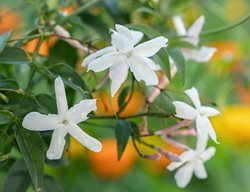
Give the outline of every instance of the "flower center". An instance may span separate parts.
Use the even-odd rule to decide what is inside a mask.
[[[61,122],[65,125],[67,125],[69,123],[68,120],[65,119]]]
[[[127,51],[126,55],[127,57],[131,57],[132,55],[132,51]]]

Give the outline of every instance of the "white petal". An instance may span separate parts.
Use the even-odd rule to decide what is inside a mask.
[[[129,67],[125,59],[124,61],[123,61],[119,63],[115,63],[115,64],[111,66],[109,73],[109,76],[112,81],[111,86],[111,93],[112,97],[113,97],[120,87],[122,83],[126,80],[128,73]]]
[[[216,138],[216,134],[211,124],[210,120],[206,116],[202,116],[198,115],[196,119],[196,126],[198,134],[201,135],[205,134],[209,135],[214,142],[218,143],[217,139]]]
[[[85,99],[87,100],[82,100],[80,103],[76,104],[72,107],[71,107],[67,113],[67,119],[71,122],[73,122],[77,124],[89,118],[87,116],[91,111],[95,111],[96,109],[96,99]]]
[[[183,188],[187,186],[191,179],[193,174],[194,168],[195,166],[193,162],[188,162],[190,163],[187,163],[176,172],[175,177],[176,182],[178,187]]]
[[[133,40],[133,45],[137,44],[142,38],[143,37],[143,33],[139,31],[130,30],[127,28],[121,25],[117,24],[116,23],[115,27],[118,32],[123,34],[124,35],[128,37],[128,38]]]
[[[131,56],[129,59],[129,63],[130,69],[133,73],[137,81],[144,80],[146,85],[157,85],[158,83],[158,78],[156,74],[143,59],[143,58],[135,56]]]
[[[24,128],[35,131],[41,131],[52,130],[58,128],[60,121],[60,117],[57,115],[52,114],[44,115],[37,112],[31,112],[26,115],[23,120],[22,125]]]
[[[81,65],[86,66],[91,62],[97,58],[102,56],[106,54],[116,52],[116,49],[112,46],[110,46],[99,50],[92,54],[88,56],[83,60],[83,64]]]
[[[204,16],[200,16],[190,28],[188,29],[187,34],[188,38],[186,38],[186,40],[196,46],[199,42],[199,36],[205,21],[205,17]]]
[[[197,178],[202,179],[206,179],[207,177],[207,172],[203,163],[201,160],[197,160],[195,164],[194,170],[194,174],[195,174]]]
[[[58,159],[60,159],[62,156],[64,148],[65,142],[64,136],[65,137],[67,133],[67,129],[63,126],[61,126],[53,132],[51,142],[49,148],[46,153],[47,158],[51,160]]]
[[[188,95],[188,96],[192,101],[196,108],[197,109],[199,110],[201,106],[201,104],[198,92],[196,88],[194,87],[192,87],[192,88],[185,91],[186,95]]]
[[[203,134],[203,135],[198,134],[197,138],[196,147],[196,152],[199,154],[204,152],[207,146],[208,139],[208,135],[207,134]]]
[[[206,151],[201,154],[201,159],[202,157],[203,162],[205,162],[212,158],[215,154],[216,151],[215,147],[209,147]]]
[[[203,46],[199,49],[183,49],[181,50],[186,60],[193,60],[197,62],[201,62],[201,63],[209,61],[212,57],[216,51],[218,49],[211,47],[207,47]]]
[[[161,69],[160,65],[155,63],[153,60],[145,57],[143,58],[142,58],[149,66],[152,70],[157,71]]]
[[[80,127],[75,124],[69,124],[69,128],[68,133],[73,137],[79,142],[86,147],[91,150],[95,152],[97,152],[101,151],[102,147],[102,145],[99,141],[85,133]]]
[[[204,114],[209,117],[215,116],[219,114],[220,112],[217,110],[211,107],[207,106],[202,106],[200,110],[202,114]]]
[[[126,57],[124,54],[117,52],[115,53],[113,53],[107,54],[94,60],[88,64],[88,71],[91,70],[96,71],[94,72],[99,72],[104,70],[108,68],[115,63],[119,62],[127,58]]]
[[[173,19],[173,23],[177,33],[177,35],[182,36],[186,35],[187,32],[186,31],[185,26],[183,20],[181,16],[174,16]]]
[[[162,36],[161,36],[145,42],[136,46],[133,50],[133,54],[138,55],[144,57],[150,57],[157,53],[162,47],[166,47],[167,45],[168,39]]]
[[[133,37],[129,38],[129,37],[124,35],[124,34],[118,32],[114,32],[111,36],[111,44],[120,51],[124,51],[131,50],[134,46]]]
[[[55,88],[55,92],[57,105],[58,114],[61,115],[65,114],[67,112],[68,108],[67,100],[65,90],[64,84],[61,78],[59,77],[58,76],[55,80],[54,84]]]
[[[176,115],[174,116],[184,119],[191,119],[189,120],[195,119],[198,113],[196,109],[195,109],[189,105],[183,102],[176,101],[172,102],[175,107],[176,113]]]
[[[181,166],[188,161],[189,161],[195,157],[195,152],[191,149],[189,150],[184,152],[179,156],[181,160],[181,162],[172,162],[168,165],[167,169],[170,171],[172,171]]]

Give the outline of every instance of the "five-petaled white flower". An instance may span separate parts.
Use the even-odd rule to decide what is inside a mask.
[[[88,119],[87,114],[96,109],[96,100],[94,99],[83,100],[79,103],[68,109],[67,99],[63,82],[60,77],[55,79],[55,93],[56,97],[57,107],[58,114],[52,114],[44,115],[37,112],[32,112],[26,115],[23,120],[22,124],[24,128],[31,130],[37,131],[41,131],[54,130],[49,148],[46,154],[47,158],[52,160],[55,159],[60,159],[63,153],[65,142],[65,137],[67,133],[68,133],[84,146],[93,151],[98,152],[102,149],[102,144],[97,140],[91,137],[83,131],[81,129],[77,124]]]
[[[184,23],[181,17],[182,16],[174,16],[173,19],[173,23],[175,28],[178,35],[183,36],[188,36],[182,38],[184,42],[185,41],[188,42],[193,45],[196,46],[199,44],[199,36],[201,31],[204,24],[205,18],[204,16],[200,16],[188,30],[186,30]],[[190,60],[189,59],[199,62],[207,62],[212,57],[216,50],[216,48],[203,46],[201,48],[197,49],[189,49],[185,48],[181,49],[182,52],[186,60]]]
[[[159,66],[151,59],[149,57],[153,56],[157,52],[163,47],[167,47],[166,43],[169,41],[164,37],[158,37],[143,43],[135,46],[143,37],[143,33],[138,31],[131,30],[121,25],[116,25],[115,27],[116,31],[112,30],[111,41],[112,46],[107,47],[96,52],[92,54],[85,58],[83,65],[88,66],[88,70],[92,70],[96,72],[99,72],[109,68],[109,76],[112,81],[111,88],[111,94],[113,97],[121,85],[126,79],[130,68],[137,81],[144,80],[146,85],[157,85],[158,81],[157,74],[153,71],[159,70]]]
[[[204,162],[208,161],[215,153],[216,149],[214,147],[210,147],[206,149],[208,138],[207,136],[203,137],[205,136],[199,137],[199,135],[197,139],[196,150],[190,149],[184,152],[180,155],[181,161],[179,162],[173,162],[168,165],[167,169],[171,171],[176,170],[174,169],[179,168],[175,175],[175,179],[178,187],[183,188],[187,186],[187,185],[190,181],[194,172],[197,178],[201,179],[205,179],[207,178],[207,174],[206,170],[204,166]]]
[[[219,114],[219,111],[211,107],[207,106],[201,106],[201,104],[198,93],[197,89],[193,87],[193,88],[190,89],[185,91],[187,95],[192,101],[195,107],[195,108],[183,102],[178,101],[174,101],[173,104],[175,106],[176,112],[175,116],[180,118],[194,120],[196,121],[196,127],[198,135],[209,135],[217,144],[216,134],[209,119],[209,117],[214,116]]]

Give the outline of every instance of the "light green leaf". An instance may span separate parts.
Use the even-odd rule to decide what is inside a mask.
[[[6,45],[8,39],[11,33],[12,32],[7,32],[0,35],[0,54],[2,52]]]

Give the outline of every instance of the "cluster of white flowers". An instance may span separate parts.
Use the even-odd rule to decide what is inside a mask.
[[[113,97],[127,77],[129,69],[137,81],[143,80],[146,85],[158,85],[158,78],[155,72],[160,69],[159,65],[150,58],[154,55],[162,48],[167,46],[168,39],[161,36],[137,45],[143,38],[143,33],[138,31],[131,30],[121,25],[116,25],[114,30],[112,30],[111,41],[111,46],[102,49],[92,54],[85,58],[83,64],[88,70],[92,70],[98,72],[109,69],[109,76],[112,81],[111,86],[111,95]],[[86,134],[77,124],[88,119],[87,115],[92,111],[96,110],[96,99],[83,100],[69,109],[68,106],[63,82],[59,76],[55,81],[55,93],[56,97],[58,114],[52,114],[44,115],[37,112],[32,112],[26,115],[22,123],[24,128],[36,131],[41,131],[54,130],[49,148],[46,155],[48,159],[60,159],[63,153],[65,142],[65,136],[68,133],[90,150],[97,152],[103,148],[100,142]],[[205,169],[203,163],[212,157],[215,152],[215,148],[211,147],[206,150],[206,146],[209,136],[217,143],[216,134],[208,118],[218,114],[217,110],[207,106],[201,106],[201,104],[197,90],[194,88],[184,91],[194,104],[195,108],[185,103],[178,101],[173,102],[176,109],[176,117],[189,120],[195,120],[197,132],[197,145],[196,150],[189,149],[180,155],[181,162],[172,162],[167,168],[172,171],[176,168],[181,167],[176,173],[175,178],[179,187],[185,187],[191,179],[193,171],[197,177],[202,179],[208,177]],[[204,16],[200,17],[186,32],[183,22],[179,16],[173,18],[178,35],[184,35],[183,40],[197,46],[199,42],[199,35],[204,22]],[[192,59],[201,62],[207,61],[213,54],[216,49],[207,47],[202,47],[199,49],[181,49],[182,52],[186,59]],[[64,37],[70,37],[69,33],[58,25],[54,32]],[[79,43],[74,40],[67,40],[72,46],[83,49]]]

